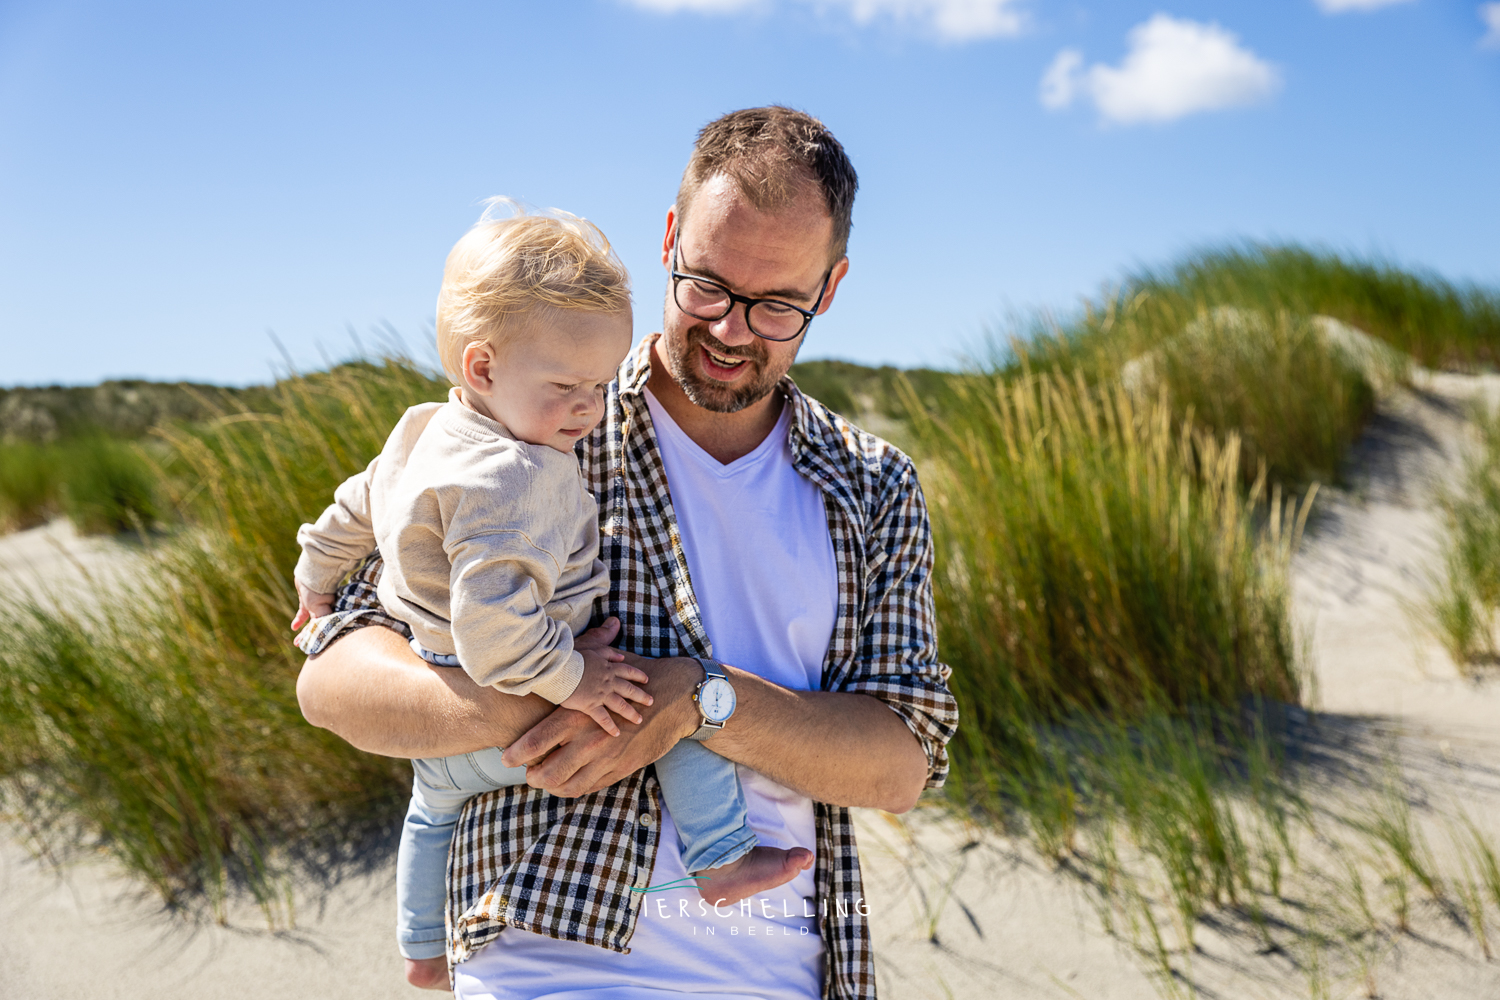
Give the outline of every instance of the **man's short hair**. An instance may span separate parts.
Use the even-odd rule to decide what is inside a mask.
[[[774,211],[788,206],[810,183],[821,192],[832,220],[830,265],[845,255],[852,222],[852,208],[858,185],[857,175],[841,144],[819,119],[794,109],[777,105],[733,111],[707,124],[700,131],[682,179],[676,201],[678,227],[685,221],[688,205],[701,184],[720,173],[732,179],[752,205],[759,211]]]
[[[508,199],[492,199],[483,217],[456,244],[448,256],[437,304],[436,337],[440,361],[453,384],[462,386],[462,353],[471,342],[486,342],[499,349],[522,328],[532,313],[543,308],[611,313],[626,310],[632,305],[628,272],[598,227],[582,218],[555,210],[547,214],[530,214]],[[491,218],[497,207],[513,212],[505,218]]]

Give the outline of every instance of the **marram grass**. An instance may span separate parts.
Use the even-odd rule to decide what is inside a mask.
[[[165,511],[148,450],[139,443],[117,439],[97,431],[49,444],[20,441],[0,444],[0,531],[26,529],[63,514],[70,518],[80,532],[94,534],[148,529],[164,517]]]
[[[1177,419],[1165,391],[1146,401],[1122,386],[1091,387],[1082,376],[1048,373],[965,381],[943,419],[915,421],[923,483],[933,515],[937,553],[935,590],[941,642],[961,716],[947,793],[957,807],[1027,832],[1043,854],[1062,862],[1081,859],[1084,842],[1111,878],[1119,865],[1096,852],[1123,839],[1161,870],[1184,934],[1211,906],[1252,902],[1273,889],[1287,860],[1296,795],[1282,780],[1276,741],[1259,722],[1265,705],[1298,701],[1300,666],[1290,620],[1287,565],[1310,504],[1263,497],[1263,474],[1248,492],[1241,486],[1239,446]]]
[[[1500,609],[1500,410],[1476,408],[1473,414],[1478,439],[1467,458],[1460,481],[1442,497],[1446,535],[1441,555],[1441,568],[1428,601],[1417,611],[1443,644],[1461,671],[1469,672],[1497,661],[1495,622]]]
[[[989,393],[968,389],[966,403],[949,411],[943,423],[918,420],[923,482],[933,513],[938,563],[935,588],[944,657],[953,665],[958,694],[970,706],[963,729],[987,739],[1001,738],[1020,713],[1054,719],[1076,711],[1134,712],[1161,705],[1229,704],[1247,694],[1296,701],[1298,678],[1288,613],[1285,561],[1301,522],[1285,523],[1279,503],[1271,505],[1266,531],[1258,530],[1254,513],[1265,503],[1260,482],[1247,493],[1240,488],[1238,445],[1174,421],[1166,395],[1143,403],[1121,387],[1093,389],[1080,377],[1041,374],[992,381]]]
[[[1032,369],[1081,374],[1094,386],[1120,384],[1149,401],[1166,390],[1174,416],[1222,438],[1239,438],[1241,480],[1248,487],[1263,465],[1269,482],[1300,489],[1313,482],[1337,481],[1343,456],[1358,435],[1382,391],[1408,378],[1409,360],[1381,340],[1331,318],[1301,311],[1278,299],[1250,300],[1230,284],[1216,286],[1205,277],[1191,291],[1161,283],[1091,305],[1071,325],[1037,329],[1025,343],[1008,349],[1009,373]]]
[[[274,871],[279,848],[395,811],[410,774],[405,763],[367,755],[301,719],[294,690],[302,656],[291,644],[287,623],[297,604],[289,575],[297,554],[295,527],[321,510],[338,482],[370,461],[406,405],[443,396],[443,385],[403,361],[282,380],[275,388],[276,413],[225,412],[198,426],[165,431],[172,453],[163,466],[164,487],[192,523],[148,558],[138,578],[84,601],[72,596],[6,608],[7,629],[0,630],[0,782],[7,812],[22,818],[44,843],[46,827],[70,817],[171,900],[206,894],[215,903],[233,881],[245,884],[270,907],[279,897]]]
[[[1159,301],[1225,304],[1311,316],[1328,315],[1372,335],[1427,367],[1468,369],[1500,363],[1500,292],[1491,287],[1453,284],[1435,273],[1398,267],[1389,263],[1295,245],[1248,244],[1192,252],[1168,268],[1140,273],[1128,282],[1134,293],[1144,291]]]
[[[1372,336],[1397,352],[1427,367],[1468,370],[1500,362],[1500,289],[1477,285],[1456,285],[1430,272],[1408,270],[1381,262],[1298,246],[1248,243],[1193,251],[1164,267],[1140,270],[1085,305],[1084,314],[1051,329],[1085,358],[1101,342],[1119,333],[1111,327],[1129,312],[1145,330],[1174,335],[1186,318],[1223,308],[1273,315],[1332,318]]]

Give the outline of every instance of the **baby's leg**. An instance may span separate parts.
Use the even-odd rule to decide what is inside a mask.
[[[803,848],[782,849],[760,846],[748,825],[744,797],[733,763],[691,740],[682,740],[655,764],[663,796],[681,838],[684,866],[697,877],[699,893],[707,902],[731,903],[788,882],[813,862],[812,852]]]
[[[448,989],[445,937],[446,867],[455,824],[465,802],[475,794],[525,782],[525,768],[505,768],[500,762],[499,748],[447,758],[414,760],[413,794],[402,830],[397,863],[398,945],[407,962],[407,978],[412,985],[440,989]]]

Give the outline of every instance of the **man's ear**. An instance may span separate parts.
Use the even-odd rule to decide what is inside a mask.
[[[662,249],[662,263],[665,268],[669,267],[670,257],[676,235],[677,212],[675,204],[668,208],[666,218],[666,226]]]
[[[832,268],[827,287],[817,312],[818,316],[828,310],[832,304],[838,287],[849,269],[849,260],[847,256],[843,256]]]
[[[462,373],[466,387],[483,396],[490,396],[494,389],[495,368],[498,362],[495,350],[491,344],[481,341],[473,341],[465,347],[462,357]]]

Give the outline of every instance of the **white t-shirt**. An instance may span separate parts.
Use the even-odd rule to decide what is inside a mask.
[[[755,451],[724,466],[688,438],[650,392],[646,394],[693,583],[715,658],[793,689],[817,689],[837,613],[837,576],[821,491],[793,470],[788,436],[791,408],[786,406],[774,430]],[[691,993],[698,1000],[813,1000],[821,995],[824,947],[819,934],[813,870],[807,870],[784,886],[715,911],[691,888],[648,893],[627,955],[520,931],[509,930],[455,970],[457,996],[475,1000],[651,1000]],[[764,845],[816,849],[812,801],[755,772],[739,767],[751,827]],[[686,878],[674,825],[664,805],[652,886]]]

